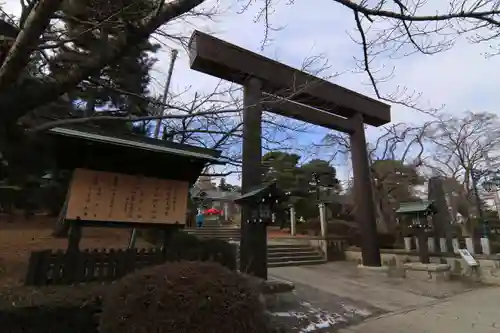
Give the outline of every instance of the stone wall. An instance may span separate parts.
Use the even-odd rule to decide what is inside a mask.
[[[431,262],[436,263],[449,264],[452,276],[465,277],[469,279],[474,279],[486,284],[496,285],[500,285],[500,256],[487,256],[477,255],[473,257],[478,261],[479,265],[477,268],[470,268],[460,256],[451,254],[431,255]],[[381,257],[383,265],[403,269],[405,263],[419,261],[418,255],[415,251],[395,250],[381,250]],[[361,263],[361,249],[354,247],[350,247],[345,252],[345,256],[346,260]]]

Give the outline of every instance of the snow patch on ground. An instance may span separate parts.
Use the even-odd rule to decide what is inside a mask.
[[[273,312],[272,315],[278,317],[288,317],[297,319],[297,321],[303,324],[298,332],[305,333],[313,332],[329,328],[341,323],[347,323],[351,319],[357,317],[365,318],[369,316],[373,313],[366,309],[359,308],[346,304],[340,304],[342,311],[339,313],[331,313],[322,309],[314,307],[309,302],[302,302],[299,304],[303,307],[303,311]]]

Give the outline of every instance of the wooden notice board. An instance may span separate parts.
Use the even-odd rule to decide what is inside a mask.
[[[85,221],[127,222],[132,223],[185,224],[189,186],[188,182],[164,179],[150,178],[139,176],[97,171],[85,169],[75,169],[69,191],[69,200],[65,219],[79,219]]]

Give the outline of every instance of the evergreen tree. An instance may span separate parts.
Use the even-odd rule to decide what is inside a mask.
[[[150,114],[149,102],[146,98],[149,94],[148,86],[150,82],[150,70],[157,60],[151,55],[160,49],[160,44],[155,44],[145,40],[129,49],[119,61],[107,65],[98,74],[79,83],[77,89],[68,94],[73,101],[81,101],[78,116],[92,116],[98,110],[104,110],[120,116],[129,115],[144,116]],[[67,15],[65,21],[66,30],[69,38],[77,36],[72,44],[65,45],[55,57],[51,67],[52,72],[57,75],[64,75],[74,62],[102,48],[102,44],[117,38],[122,29],[134,29],[129,25],[122,22],[129,22],[133,19],[141,19],[141,14],[149,11],[152,5],[152,0],[132,1],[124,0],[120,1],[103,3],[89,0],[68,1],[63,9]],[[123,123],[109,122],[98,125],[110,130],[131,131],[130,127]],[[82,22],[95,23],[98,28],[90,29]]]

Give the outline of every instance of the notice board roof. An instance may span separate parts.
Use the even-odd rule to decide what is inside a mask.
[[[187,157],[211,162],[220,163],[221,151],[209,149],[188,145],[175,143],[163,140],[158,140],[141,136],[129,135],[113,135],[101,133],[95,130],[87,128],[83,129],[79,129],[62,127],[58,127],[48,130],[48,133],[59,136],[64,136],[79,139],[109,144],[119,146],[159,153],[166,153],[183,157]]]

